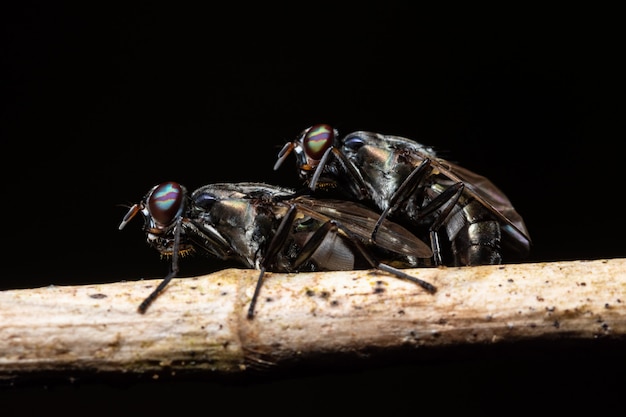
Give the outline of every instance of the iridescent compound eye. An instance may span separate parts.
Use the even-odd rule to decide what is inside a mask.
[[[303,141],[303,146],[308,157],[315,160],[320,160],[325,152],[333,145],[335,137],[333,128],[329,125],[325,124],[318,124],[312,126],[305,135]]]
[[[159,185],[153,190],[148,199],[148,209],[152,217],[157,224],[164,226],[171,224],[180,213],[183,202],[184,192],[181,186],[175,182],[166,182]]]

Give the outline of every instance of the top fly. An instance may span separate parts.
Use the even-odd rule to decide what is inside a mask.
[[[370,204],[382,213],[371,237],[378,240],[379,225],[388,216],[410,228],[423,238],[430,240],[436,265],[447,263],[442,257],[443,246],[440,240],[440,231],[445,231],[453,258],[452,265],[500,264],[505,250],[507,255],[523,257],[529,252],[531,240],[523,220],[504,193],[486,178],[438,156],[432,148],[403,137],[361,131],[353,132],[340,139],[336,129],[326,124],[319,124],[306,129],[294,140],[284,145],[273,168],[278,169],[290,153],[294,152],[300,177],[311,191],[332,189],[349,199]]]
[[[221,260],[233,259],[248,267],[260,270],[255,291],[248,310],[248,318],[252,318],[265,271],[284,272],[363,269],[376,268],[417,284],[430,293],[437,291],[433,285],[403,272],[399,268],[415,267],[433,255],[430,247],[404,228],[386,219],[377,225],[379,214],[357,203],[343,200],[318,199],[307,196],[296,196],[295,191],[262,183],[220,183],[203,186],[189,195],[185,187],[175,182],[165,182],[152,188],[141,201],[130,208],[120,224],[120,230],[138,213],[142,214],[148,243],[162,254],[171,256],[171,270],[162,281],[140,305],[138,309],[142,314],[177,274],[179,255],[192,250],[202,250]],[[375,226],[379,227],[375,245],[369,239]]]

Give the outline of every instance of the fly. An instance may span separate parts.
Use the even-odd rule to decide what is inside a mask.
[[[266,271],[281,272],[344,270],[375,268],[416,283],[432,294],[437,289],[431,284],[405,273],[399,269],[419,266],[420,262],[433,256],[430,247],[404,228],[386,219],[379,224],[376,245],[369,240],[373,229],[377,225],[379,214],[358,203],[344,200],[318,199],[308,196],[297,196],[295,191],[262,183],[221,183],[206,185],[194,191],[189,195],[185,187],[175,182],[165,182],[154,187],[137,203],[130,208],[119,226],[120,231],[137,213],[143,214],[147,243],[162,254],[171,256],[170,271],[155,289],[139,306],[138,311],[143,314],[179,271],[179,255],[194,250],[202,250],[221,260],[236,260],[244,266],[260,270],[254,293],[248,309],[248,318],[253,318],[255,306]]]
[[[408,227],[424,240],[430,240],[436,265],[449,264],[457,265],[502,264],[503,253],[512,257],[525,257],[529,251],[531,242],[525,223],[504,193],[487,178],[437,156],[434,149],[407,138],[364,131],[357,131],[340,138],[336,129],[326,124],[319,124],[306,129],[293,141],[287,143],[279,153],[274,169],[278,169],[290,153],[294,152],[300,177],[311,191],[322,190],[333,190],[348,199],[365,203],[375,207],[381,214],[371,236],[372,240],[377,240],[381,222],[388,217]],[[442,256],[443,246],[439,235],[444,230],[449,242],[452,261],[444,262]]]

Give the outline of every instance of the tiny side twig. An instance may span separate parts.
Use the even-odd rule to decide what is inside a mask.
[[[57,286],[0,292],[0,380],[41,373],[108,372],[124,374],[180,373],[190,371],[211,374],[239,374],[248,369],[270,364],[277,366],[296,357],[301,360],[331,353],[356,354],[400,347],[419,356],[421,350],[415,348],[538,340],[605,339],[624,339],[626,335],[626,259],[497,265],[493,266],[424,268],[404,270],[409,274],[434,284],[439,290],[432,295],[413,283],[375,270],[288,274],[266,273],[254,319],[245,317],[259,271],[230,269],[199,277],[174,279],[144,315],[137,313],[137,306],[160,281],[155,280],[74,286]]]

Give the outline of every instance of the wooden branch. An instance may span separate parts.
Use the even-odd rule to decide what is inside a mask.
[[[460,346],[531,340],[544,341],[624,339],[626,335],[626,259],[599,260],[473,267],[412,269],[405,271],[437,286],[437,294],[429,294],[415,284],[378,271],[283,274],[267,274],[253,321],[245,317],[257,277],[258,271],[231,269],[200,277],[175,279],[144,315],[137,313],[137,306],[160,280],[151,280],[98,285],[58,286],[0,292],[0,379],[9,379],[41,373],[102,372],[149,375],[191,372],[218,375],[240,374],[252,368],[276,367],[297,357],[301,361],[331,354],[358,355],[364,352],[383,352],[399,348],[416,355],[423,351],[417,347]]]

